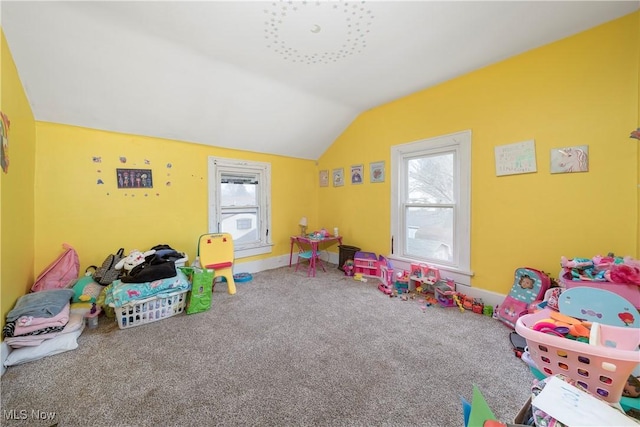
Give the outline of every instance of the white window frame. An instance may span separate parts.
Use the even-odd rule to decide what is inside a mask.
[[[208,233],[219,233],[219,225],[222,221],[222,208],[220,204],[221,180],[221,174],[248,173],[257,174],[259,178],[259,201],[258,229],[260,232],[260,240],[256,243],[241,245],[234,243],[235,258],[241,258],[270,253],[272,252],[271,227],[271,167],[270,163],[223,158],[210,156],[208,160]]]
[[[471,177],[471,130],[412,142],[391,147],[391,163],[393,171],[390,175],[391,179],[391,221],[392,253],[389,258],[406,263],[419,262],[428,264],[437,268],[446,276],[451,278],[458,283],[470,286],[470,279],[473,274],[470,265],[470,245]],[[454,251],[452,263],[446,263],[433,259],[417,259],[403,252],[406,247],[405,224],[405,218],[404,214],[406,206],[407,160],[421,155],[425,156],[449,152],[454,153],[455,162],[454,191],[455,196],[454,207]]]

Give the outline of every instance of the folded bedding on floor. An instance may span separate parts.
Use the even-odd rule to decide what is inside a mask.
[[[14,336],[25,335],[41,329],[52,327],[64,326],[69,322],[70,307],[70,303],[68,302],[59,313],[52,317],[44,317],[22,316],[17,319],[15,325],[13,333]]]
[[[72,332],[61,334],[53,338],[46,340],[40,345],[35,346],[18,348],[11,351],[4,362],[4,366],[12,366],[40,359],[44,357],[53,355],[72,350],[78,347],[77,339],[81,334],[85,326],[85,322],[80,322],[80,327]]]
[[[77,331],[84,325],[84,319],[83,314],[73,313],[69,315],[69,319],[62,331],[38,335],[31,335],[17,336],[6,338],[5,341],[10,347],[14,348],[31,347],[40,345],[47,340],[55,338],[61,335]]]
[[[6,321],[12,321],[16,320],[22,316],[45,317],[51,318],[57,315],[70,301],[74,294],[74,289],[57,289],[53,290],[47,290],[29,293],[18,298],[14,308],[6,315]]]

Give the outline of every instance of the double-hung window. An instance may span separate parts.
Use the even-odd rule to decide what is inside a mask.
[[[391,147],[391,160],[394,171],[391,184],[392,191],[391,234],[393,238],[393,257],[408,262],[420,262],[439,267],[458,282],[470,284],[470,169],[471,133],[467,131]]]
[[[209,157],[209,233],[230,233],[234,241],[235,257],[239,258],[271,252],[270,223],[270,164],[268,163]]]

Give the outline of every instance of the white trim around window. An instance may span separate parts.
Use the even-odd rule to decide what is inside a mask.
[[[210,156],[208,160],[208,233],[230,232],[234,237],[235,258],[243,258],[272,252],[271,227],[271,163],[222,158]],[[222,183],[246,184],[255,190],[249,202],[245,201],[236,205],[234,203],[222,204],[223,198]],[[247,234],[236,241],[236,236],[242,236],[243,232]],[[226,220],[227,228],[222,224]]]
[[[431,138],[391,147],[391,221],[392,253],[389,258],[405,264],[414,263],[424,263],[438,268],[444,276],[450,277],[458,283],[470,286],[470,279],[473,274],[470,267],[470,222],[471,188],[471,131],[463,131],[457,133]],[[415,182],[415,171],[410,172],[412,166],[424,160],[427,164],[431,159],[444,160],[448,168],[445,178],[446,196],[429,196],[420,197],[418,192],[409,187]],[[415,219],[415,212],[424,213],[426,218],[421,220],[427,222],[432,219],[444,218],[441,236],[432,240],[441,239],[443,243],[438,246],[443,248],[444,255],[414,248],[417,240],[412,234],[416,232]],[[428,236],[418,243],[431,243],[431,235],[438,232],[438,221],[432,221],[423,233]],[[427,175],[435,169],[424,169]],[[425,185],[430,185],[433,181],[426,179]]]

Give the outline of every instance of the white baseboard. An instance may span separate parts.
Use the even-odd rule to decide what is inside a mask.
[[[244,273],[256,273],[262,271],[283,267],[289,265],[289,255],[281,255],[281,256],[262,259],[254,261],[245,262],[239,261],[234,262],[233,267],[233,274]],[[295,263],[295,256],[294,261]]]
[[[4,365],[4,363],[8,357],[9,354],[11,350],[8,345],[4,342],[3,342],[1,343],[0,344],[0,376],[1,376],[6,372],[6,368]]]

